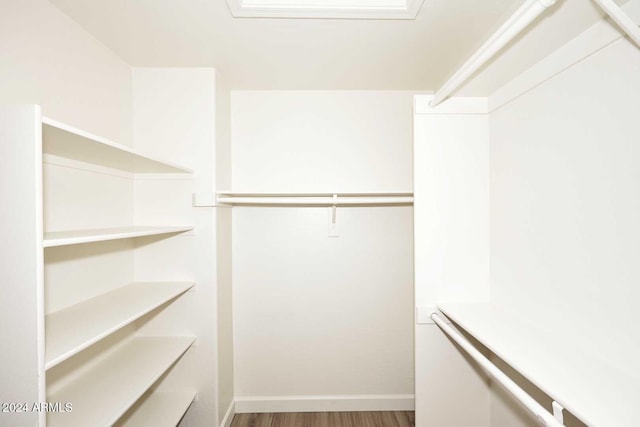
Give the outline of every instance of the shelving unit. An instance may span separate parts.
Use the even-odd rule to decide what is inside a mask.
[[[39,425],[58,426],[112,426],[127,412],[123,425],[138,425],[141,418],[151,420],[163,419],[162,425],[176,426],[194,399],[195,391],[156,391],[137,403],[154,384],[189,349],[195,337],[158,336],[138,331],[135,321],[155,310],[162,309],[153,315],[161,316],[165,307],[194,286],[194,282],[135,282],[136,273],[130,270],[135,262],[136,245],[118,246],[119,253],[99,260],[112,263],[126,260],[127,265],[107,264],[103,268],[114,268],[122,274],[132,274],[130,284],[114,290],[112,284],[103,282],[98,286],[90,282],[85,283],[89,299],[75,303],[73,296],[68,295],[74,288],[44,281],[45,295],[60,292],[71,303],[44,316],[43,365],[41,369],[54,384],[41,385],[41,395],[49,402],[67,402],[73,405],[73,412],[51,412],[40,416]],[[91,224],[91,217],[84,217],[84,197],[103,190],[105,202],[122,190],[134,196],[128,211],[134,213],[138,190],[134,180],[152,177],[159,186],[164,186],[164,180],[191,179],[190,169],[140,153],[132,149],[43,116],[42,121],[42,154],[37,168],[44,169],[43,205],[41,215],[58,207],[55,197],[65,193],[65,212],[72,220],[75,216],[85,224]],[[109,219],[115,226],[107,228],[82,228],[67,230],[45,230],[39,245],[43,250],[70,245],[152,236],[171,237],[194,229],[192,225],[176,224],[156,226],[157,220],[149,224],[131,225],[137,219],[116,215]],[[70,252],[60,252],[77,266],[53,277],[74,281],[73,272],[81,273],[83,280],[87,280],[81,271],[85,250],[79,247]],[[132,324],[136,332],[111,341],[101,340]],[[90,347],[95,348],[91,361],[74,357]],[[78,172],[68,175],[73,169],[87,173],[88,183],[78,182]],[[47,194],[47,184],[52,187],[58,181],[58,191]],[[166,195],[161,189],[152,194]],[[62,371],[65,380],[58,383]],[[119,225],[120,218],[128,223]],[[47,305],[41,301],[41,311]],[[103,194],[94,200],[103,200]],[[102,253],[97,246],[93,250]]]
[[[105,337],[127,325],[192,288],[194,284],[186,282],[150,282],[146,283],[133,283],[108,293],[93,298],[89,300],[50,314],[46,316],[46,363],[45,368],[49,369],[69,358]]]
[[[185,414],[198,392],[189,375],[191,358],[179,361],[197,338],[189,334],[191,319],[187,316],[189,299],[178,300],[195,285],[193,266],[182,258],[173,256],[173,250],[191,250],[192,239],[170,239],[194,229],[190,199],[193,192],[192,171],[185,167],[162,160],[43,116],[40,106],[0,106],[0,132],[12,141],[4,146],[2,160],[3,179],[12,182],[11,190],[2,194],[2,203],[11,206],[1,227],[3,236],[14,253],[3,262],[7,282],[12,284],[6,297],[16,305],[0,312],[1,320],[20,326],[20,331],[5,337],[14,344],[16,356],[7,362],[13,369],[2,372],[2,383],[12,384],[12,397],[29,402],[72,404],[71,412],[35,411],[15,420],[19,425],[75,426],[148,425],[175,426]],[[165,238],[107,244],[112,240],[140,238],[145,236],[161,236]]]
[[[111,426],[152,386],[169,367],[179,359],[194,341],[194,337],[139,337],[130,341],[69,384],[60,390],[47,396],[48,402],[73,402],[72,412],[50,413],[47,422],[50,427],[62,426],[66,427]]]
[[[193,226],[166,226],[160,227],[138,226],[128,226],[124,227],[98,229],[46,232],[44,233],[43,248],[77,244],[140,237],[166,234],[181,233],[192,230]]]
[[[634,427],[640,418],[638,407],[640,400],[640,380],[618,369],[572,347],[561,337],[554,336],[552,330],[547,329],[543,331],[519,319],[507,311],[488,303],[478,304],[461,304],[445,303],[437,305],[439,309],[449,318],[557,402],[588,425],[601,426],[609,425]]]
[[[143,400],[140,406],[134,409],[132,413],[124,416],[114,427],[175,427],[184,415],[194,400],[196,395],[195,391],[177,391],[175,392],[155,392]]]

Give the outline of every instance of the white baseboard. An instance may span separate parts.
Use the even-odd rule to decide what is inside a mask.
[[[235,397],[235,413],[313,412],[336,412],[359,411],[405,411],[414,410],[415,404],[415,395],[347,395],[325,396],[263,396]]]
[[[220,424],[220,427],[230,427],[232,423],[235,413],[236,413],[235,408],[235,402],[231,401],[223,419],[222,420]]]

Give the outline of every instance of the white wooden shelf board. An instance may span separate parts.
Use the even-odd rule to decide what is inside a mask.
[[[138,153],[132,149],[48,118],[43,117],[43,153],[48,154],[134,173],[189,173],[194,172],[185,167]]]
[[[605,426],[628,427],[640,425],[640,381],[612,365],[606,363],[572,347],[569,340],[554,336],[552,329],[541,330],[523,321],[506,311],[489,303],[471,304],[443,303],[437,307],[449,318],[552,398],[589,426]]]
[[[176,427],[192,403],[196,395],[196,391],[155,391],[141,402],[139,406],[115,425],[117,427]]]
[[[112,333],[129,324],[158,307],[190,289],[195,284],[187,282],[137,282],[47,315],[45,320],[46,334],[46,363],[45,368],[49,369],[74,355]]]
[[[48,232],[44,233],[43,247],[51,247],[94,242],[156,235],[185,232],[193,229],[193,226],[157,226],[153,227],[147,226],[131,226],[129,227],[123,227],[99,229],[77,230],[68,231]]]
[[[77,379],[55,393],[48,394],[47,401],[70,403],[74,406],[71,412],[52,412],[48,414],[47,423],[49,427],[64,426],[62,427],[111,426],[131,407],[190,346],[194,341],[194,337],[140,337],[132,340],[84,373]]]

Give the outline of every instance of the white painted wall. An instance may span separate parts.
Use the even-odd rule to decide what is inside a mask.
[[[640,320],[636,307],[640,299],[637,283],[640,276],[638,262],[640,230],[637,219],[640,214],[640,186],[638,142],[640,107],[636,94],[640,92],[640,50],[626,39],[619,39],[603,48],[596,43],[611,37],[614,29],[604,22],[564,47],[561,55],[552,56],[494,95],[497,106],[506,103],[491,113],[491,288],[493,300],[543,328],[552,328],[565,335],[577,351],[584,351],[636,379],[640,374],[637,361],[640,356],[636,326]],[[507,408],[500,398],[493,398],[492,426],[531,424]],[[635,20],[640,18],[640,2],[629,2]],[[506,97],[507,93],[518,93],[518,97]],[[574,58],[573,63],[565,64],[566,58]]]
[[[44,338],[42,248],[42,172],[40,167],[41,157],[41,110],[34,106],[0,106],[0,179],[4,183],[0,196],[0,203],[5,208],[0,211],[0,232],[8,249],[0,261],[3,278],[0,284],[0,291],[3,296],[0,302],[0,327],[4,328],[2,350],[0,354],[0,403],[36,402],[43,398]],[[0,412],[0,424],[21,427],[37,425],[38,414],[31,412],[19,412],[15,410]]]
[[[131,69],[127,64],[86,32],[76,23],[57,9],[48,0],[23,0],[19,1],[3,0],[1,4],[0,25],[0,103],[33,103],[42,105],[44,115],[127,145],[132,144],[131,83]]]
[[[489,298],[489,181],[489,124],[485,99],[451,99],[434,110],[427,108],[430,96],[420,95],[415,97],[414,136],[415,294],[416,306],[435,306],[436,302],[449,300],[466,301],[483,301]],[[416,427],[436,425],[456,427],[489,425],[489,392],[485,378],[467,358],[465,353],[454,346],[434,324],[418,324],[415,332],[416,352]]]
[[[232,95],[232,178],[234,190],[323,192],[340,191],[410,191],[412,178],[411,151],[411,93],[392,91],[234,91]]]
[[[217,286],[218,342],[217,390],[218,394],[218,424],[227,427],[231,422],[233,417],[234,389],[233,320],[232,305],[232,210],[228,207],[217,207],[216,212],[216,222]],[[231,94],[226,77],[217,73],[216,80],[216,190],[223,190],[231,188]]]
[[[191,193],[211,194],[215,187],[215,121],[216,117],[215,74],[214,69],[148,68],[134,68],[133,75],[134,146],[137,150],[170,159],[194,170],[194,180],[136,180],[135,185],[135,218],[137,223],[161,222],[195,224],[195,233],[167,239],[139,239],[135,252],[135,276],[137,280],[187,280],[196,282],[195,290],[189,292],[144,326],[142,332],[149,334],[181,334],[197,336],[197,345],[189,350],[160,384],[159,388],[197,388],[198,400],[193,404],[180,425],[189,426],[210,425],[217,417],[216,380],[217,352],[216,315],[216,289],[215,210],[211,207],[191,208]]]
[[[233,289],[235,393],[238,411],[346,408],[413,405],[413,366],[412,207],[337,208],[340,238],[327,238],[328,215],[327,208],[233,208]],[[231,100],[232,124],[232,177],[234,190],[291,192],[296,191],[412,191],[411,140],[412,95],[404,92],[329,92],[289,91],[233,92]],[[306,397],[302,403],[291,397]]]
[[[589,331],[588,335],[571,333],[577,344],[638,374],[637,353],[621,351],[618,333],[624,335],[625,327],[640,320],[634,304],[640,297],[635,283],[640,274],[636,260],[640,230],[637,221],[640,199],[636,150],[640,105],[633,95],[640,87],[640,55],[634,46],[622,40],[599,52],[492,114],[492,284],[496,301],[514,307],[528,316],[534,316],[543,304],[548,319],[569,331]],[[607,310],[606,320],[592,314]],[[613,330],[608,327],[612,324],[620,325]],[[607,80],[605,85],[595,83]]]
[[[422,306],[448,300],[461,301],[481,301],[489,299],[489,236],[488,232],[489,216],[488,202],[489,142],[489,124],[485,99],[481,98],[451,99],[440,108],[416,114],[414,137],[414,186],[416,219],[415,234],[422,237],[416,243],[416,304]],[[426,103],[429,98],[426,94],[415,97],[417,105]]]

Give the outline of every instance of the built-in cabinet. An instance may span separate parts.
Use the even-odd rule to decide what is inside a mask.
[[[175,334],[175,330],[188,331],[188,325],[175,325],[176,315],[163,320],[163,311],[187,292],[194,292],[193,272],[188,272],[161,280],[163,266],[161,260],[155,266],[154,281],[140,280],[145,273],[135,269],[139,253],[155,245],[154,252],[162,251],[164,241],[193,233],[192,221],[164,224],[163,206],[185,204],[170,210],[187,213],[192,190],[192,170],[141,154],[131,149],[44,117],[38,106],[6,106],[0,109],[0,134],[2,138],[2,181],[14,189],[3,193],[2,235],[7,247],[16,249],[3,263],[3,271],[10,273],[4,279],[12,282],[12,294],[3,296],[14,299],[16,307],[1,314],[2,325],[21,325],[6,336],[17,343],[15,363],[2,368],[0,379],[7,384],[21,384],[15,388],[3,386],[2,402],[25,402],[24,410],[10,414],[12,425],[69,426],[176,426],[194,400],[197,390],[185,380],[172,379],[171,386],[156,387],[176,363],[190,348],[197,338],[191,333]],[[173,180],[181,183],[165,191],[162,187]],[[145,200],[141,214],[137,206],[139,197]],[[151,195],[159,199],[149,207]],[[135,185],[138,180],[145,180],[144,186]]]

